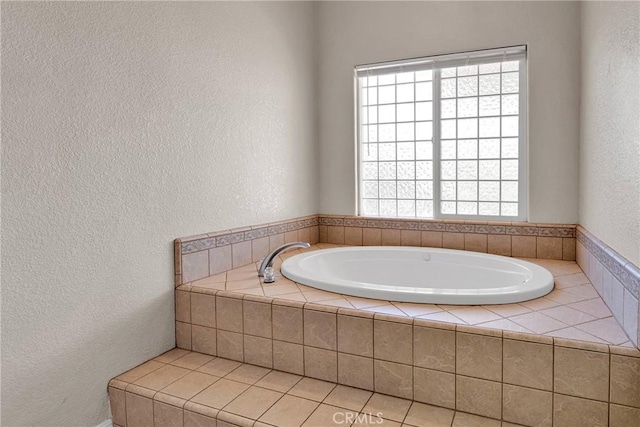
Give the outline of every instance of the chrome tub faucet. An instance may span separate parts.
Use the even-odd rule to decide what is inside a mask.
[[[285,244],[275,249],[266,256],[263,260],[258,271],[258,276],[261,277],[265,277],[265,283],[271,283],[275,281],[273,274],[268,274],[266,278],[265,276],[265,272],[267,268],[272,268],[275,258],[281,253],[290,249],[295,248],[309,248],[310,244],[306,242],[294,242]]]

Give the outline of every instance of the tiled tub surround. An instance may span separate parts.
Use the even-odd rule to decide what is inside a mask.
[[[640,283],[640,268],[627,260],[582,227],[577,228],[577,262],[588,277],[596,290],[610,309],[614,316],[631,338],[632,342],[637,346],[640,341],[640,306],[638,302]]]

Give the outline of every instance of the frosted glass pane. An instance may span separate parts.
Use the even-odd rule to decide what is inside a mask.
[[[416,181],[416,198],[421,199],[433,199],[433,181]]]
[[[382,75],[378,76],[378,83],[379,85],[383,85],[394,84],[395,82],[395,74],[385,74],[387,75]]]
[[[479,163],[479,180],[500,180],[500,160],[480,160]]]
[[[414,103],[408,104],[397,104],[397,122],[406,122],[414,120]]]
[[[487,75],[481,75],[479,78],[479,91],[480,95],[491,95],[500,93],[500,74],[491,74]]]
[[[516,138],[502,138],[502,158],[517,158],[519,149],[519,140]]]
[[[518,214],[518,207],[517,203],[501,203],[501,214],[504,216],[517,216]]]
[[[496,159],[500,157],[500,140],[496,139],[483,139],[479,141],[479,158],[484,159]]]
[[[368,124],[368,109],[369,108],[365,107],[361,109],[360,118],[361,124]]]
[[[380,216],[387,217],[393,217],[397,216],[396,204],[396,200],[380,200]]]
[[[458,67],[457,74],[458,72],[458,76],[466,76],[478,74],[478,66],[476,65],[469,65],[471,66],[466,66]]]
[[[377,117],[378,106],[374,106],[372,107],[367,107],[367,116],[368,123],[377,123],[378,120]]]
[[[456,68],[454,67],[450,67],[452,68],[445,68],[441,69],[441,76],[442,78],[449,77],[455,77],[456,75]]]
[[[441,181],[441,196],[440,196],[442,200],[456,200],[456,182],[454,181]]]
[[[415,104],[415,108],[416,120],[433,120],[432,102],[420,102]]]
[[[414,102],[414,83],[409,84],[403,84],[397,86],[397,102]]]
[[[431,160],[433,157],[433,146],[432,142],[428,141],[417,141],[416,144],[416,159],[421,160]]]
[[[420,161],[416,163],[416,179],[424,179],[429,180],[433,179],[433,161]]]
[[[465,215],[477,215],[477,203],[473,202],[458,202],[457,206],[458,214]]]
[[[442,100],[441,103],[441,117],[444,118],[455,118],[456,116],[456,100],[454,99],[449,99],[447,100]]]
[[[471,119],[462,119],[458,120],[458,138],[474,138],[478,137],[478,119],[475,118]]]
[[[413,82],[414,80],[414,73],[412,72],[406,72],[404,73],[400,73],[396,74],[396,83],[402,83]]]
[[[377,198],[378,196],[378,182],[376,181],[364,181],[363,184],[363,197],[366,198]]]
[[[519,97],[518,93],[513,95],[502,95],[502,115],[517,115],[519,112]]]
[[[456,79],[442,79],[441,82],[441,97],[444,98],[451,98],[456,97]]]
[[[378,140],[378,127],[376,126],[369,126],[368,133],[368,141],[371,142],[377,142]]]
[[[455,202],[442,202],[441,205],[441,213],[446,214],[455,214],[456,212],[456,206]]]
[[[458,161],[457,170],[458,176],[457,174],[457,179],[464,179],[462,180],[474,179],[472,180],[478,179],[478,165],[477,161],[470,161],[467,160],[463,161]]]
[[[416,83],[416,101],[431,101],[433,97],[433,82],[423,82],[421,83]]]
[[[416,216],[424,218],[429,218],[433,217],[433,201],[429,201],[420,200],[416,201]]]
[[[512,117],[502,117],[502,136],[505,137],[514,136],[518,136],[519,132],[518,125],[518,116]]]
[[[378,164],[374,162],[363,162],[362,165],[362,178],[365,179],[378,179]]]
[[[395,141],[395,124],[386,124],[384,125],[379,125],[379,141],[383,142],[390,141]]]
[[[479,73],[482,74],[495,73],[500,72],[500,63],[492,63],[488,64],[481,64],[479,67]]]
[[[364,200],[362,205],[363,209],[363,214],[366,216],[377,216],[379,215],[378,206],[378,201],[376,200]]]
[[[396,121],[395,118],[395,106],[393,105],[386,105],[378,107],[379,111],[379,123],[392,123]]]
[[[394,181],[379,181],[380,198],[396,198],[396,182]]]
[[[500,183],[497,181],[480,181],[479,184],[479,201],[500,201]],[[499,209],[498,204],[495,208]]]
[[[477,147],[478,141],[474,139],[470,140],[458,140],[458,150],[457,157],[460,159],[477,159]]]
[[[415,181],[398,181],[398,199],[415,199]]]
[[[502,173],[501,178],[508,180],[518,180],[518,160],[502,160]]]
[[[458,90],[457,94],[459,97],[468,96],[476,96],[478,93],[478,78],[475,76],[468,77],[458,78]]]
[[[376,76],[369,76],[367,85],[370,86],[376,86],[378,81],[378,77]]]
[[[500,96],[488,96],[486,97],[481,97],[479,102],[480,106],[480,116],[496,116],[500,115]]]
[[[457,159],[456,146],[456,140],[443,140],[441,143],[441,147],[440,151],[441,159]]]
[[[395,86],[383,86],[378,88],[378,98],[379,104],[383,104],[394,103],[395,101]]]
[[[363,143],[367,143],[368,141],[368,125],[367,127],[366,125],[361,127],[360,136],[360,142]]]
[[[478,114],[478,98],[463,98],[457,100],[457,105],[458,109],[457,114],[458,117],[476,117]]]
[[[364,89],[360,91],[360,99],[361,105],[365,106],[368,105],[368,90]]]
[[[398,202],[398,216],[403,217],[415,217],[415,203],[412,199],[411,201],[405,200],[401,200],[399,201]]]
[[[480,137],[485,138],[500,137],[500,118],[496,117],[490,117],[488,118],[480,118]]]
[[[513,73],[506,73],[502,74],[502,93],[517,93],[519,90],[519,72]]]
[[[433,129],[432,122],[417,122],[415,125],[416,136],[416,140],[431,140],[433,137]]]
[[[363,144],[361,150],[361,157],[363,161],[374,161],[378,160],[378,144]]]
[[[441,138],[444,139],[455,139],[456,137],[456,120],[442,120],[441,123]]]
[[[415,179],[415,162],[398,162],[397,171],[397,175],[398,179]]]
[[[379,151],[379,160],[386,160],[384,161],[396,160],[396,143],[378,143]]]
[[[479,204],[479,209],[478,211],[479,215],[486,215],[495,216],[500,215],[500,208],[499,203],[490,203],[482,202],[480,203]]]
[[[398,123],[397,126],[397,141],[407,141],[414,140],[414,123]]]
[[[442,161],[440,167],[441,165],[441,179],[446,180],[452,180],[456,179],[456,162],[454,161]]]
[[[468,201],[476,201],[478,198],[478,183],[474,181],[472,182],[462,181],[458,181],[458,199]]]
[[[433,74],[431,70],[426,70],[424,71],[419,71],[415,73],[415,80],[417,81],[432,80],[432,78]]]
[[[379,163],[379,179],[391,179],[395,180],[396,178],[396,163],[394,162],[383,162]]]
[[[519,61],[510,61],[508,62],[503,62],[502,65],[502,70],[503,72],[510,71],[515,71],[519,70]]]
[[[377,87],[372,87],[374,88],[369,88],[367,89],[368,95],[368,105],[377,104]]]
[[[415,142],[403,142],[397,144],[397,156],[398,160],[413,160],[415,156]]]
[[[518,182],[507,181],[503,181],[501,187],[501,200],[508,202],[518,202]]]

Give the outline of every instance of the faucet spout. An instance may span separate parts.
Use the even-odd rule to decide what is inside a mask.
[[[267,267],[272,267],[274,261],[277,256],[281,253],[287,250],[294,248],[309,248],[310,244],[306,242],[294,242],[285,244],[275,249],[264,258],[262,262],[258,271],[258,277],[264,277],[264,272]]]

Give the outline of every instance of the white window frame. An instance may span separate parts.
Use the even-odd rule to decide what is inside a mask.
[[[410,71],[433,70],[433,193],[433,217],[402,217],[398,216],[394,218],[478,220],[483,221],[526,221],[528,216],[528,128],[527,91],[528,87],[527,68],[527,45],[516,46],[459,53],[356,66],[354,70],[355,126],[356,168],[356,215],[363,215],[362,202],[362,189],[363,181],[361,177],[362,154],[361,131],[363,125],[360,116],[362,109],[359,86],[359,77],[398,73]],[[514,61],[519,60],[519,95],[518,194],[518,216],[441,214],[440,185],[440,117],[440,69],[459,66],[484,64],[494,62]]]

